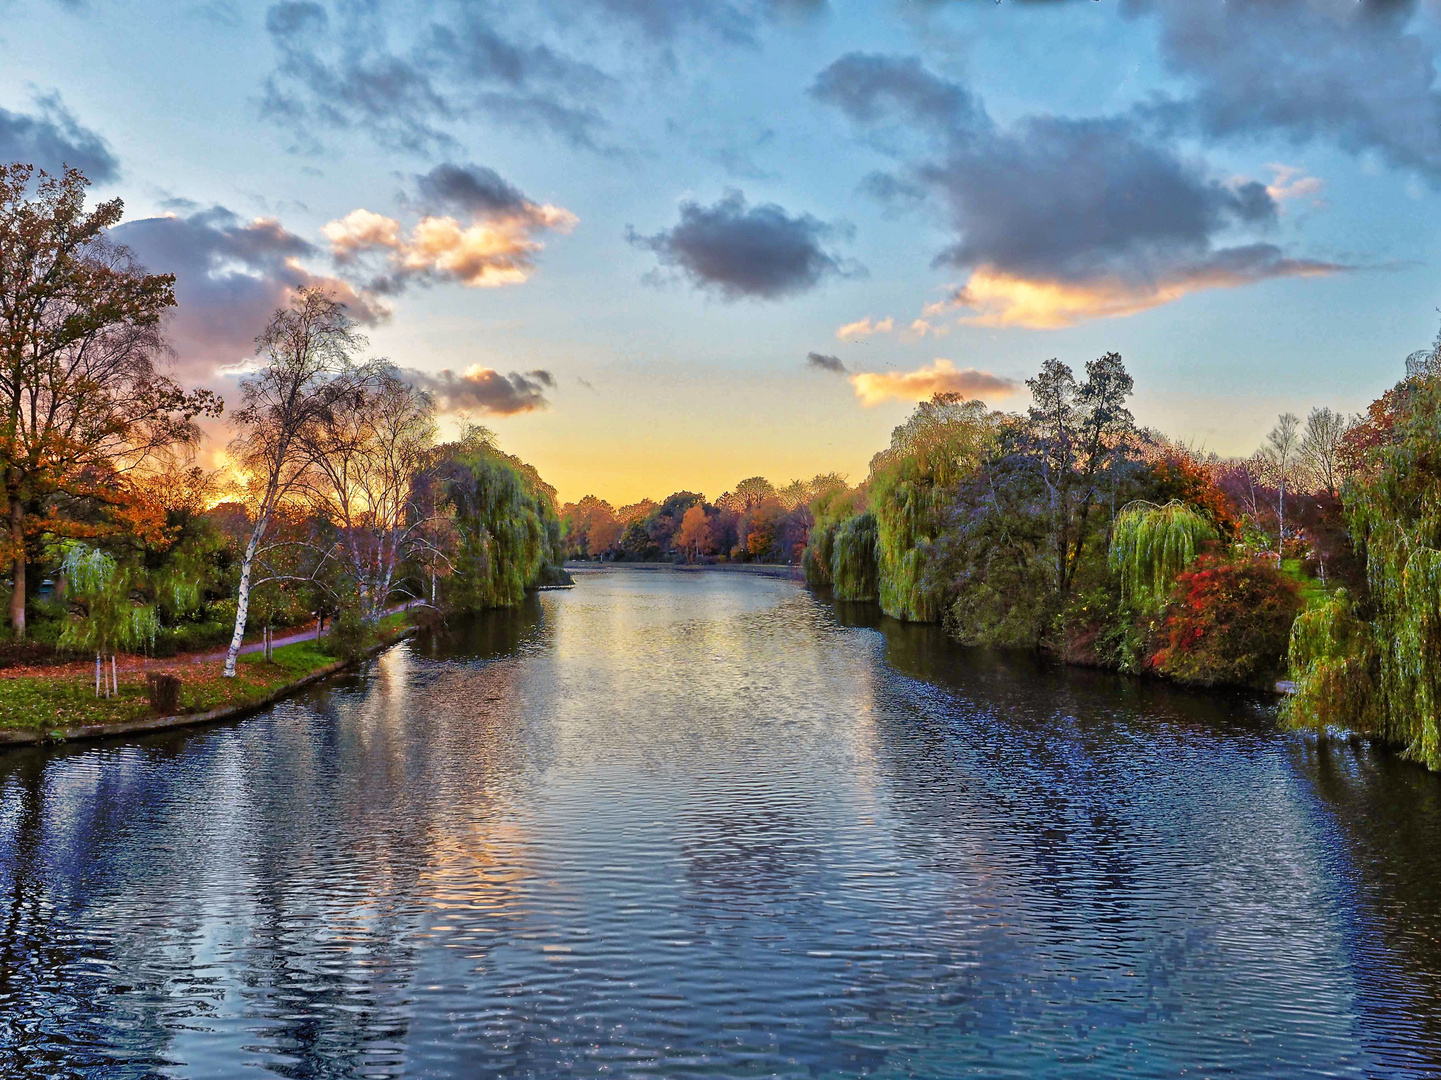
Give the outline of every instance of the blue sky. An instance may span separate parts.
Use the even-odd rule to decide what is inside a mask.
[[[936,387],[981,390],[997,408],[1024,408],[1017,384],[1053,355],[1077,367],[1110,349],[1122,353],[1137,382],[1137,419],[1218,453],[1249,453],[1282,410],[1359,409],[1399,377],[1403,356],[1434,337],[1441,97],[1434,88],[1439,6],[1392,0],[1003,0],[555,0],[529,5],[426,3],[145,4],[0,0],[0,157],[89,164],[98,196],[126,199],[121,238],[153,269],[177,272],[176,365],[186,379],[226,388],[273,305],[300,280],[332,279],[370,319],[371,346],[437,391],[450,424],[465,410],[573,499],[591,491],[621,503],[686,487],[712,496],[755,472],[777,481],[839,469],[856,481],[918,396]],[[890,317],[892,329],[836,334],[841,326]],[[810,352],[835,359],[843,371],[807,363]],[[930,304],[925,337],[909,329]]]

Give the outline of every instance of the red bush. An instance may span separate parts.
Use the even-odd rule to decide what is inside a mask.
[[[1180,574],[1159,634],[1161,646],[1150,660],[1153,668],[1178,681],[1200,685],[1229,684],[1259,684],[1277,675],[1284,662],[1291,626],[1301,607],[1296,585],[1265,559],[1232,562],[1213,556],[1201,556],[1188,571]]]

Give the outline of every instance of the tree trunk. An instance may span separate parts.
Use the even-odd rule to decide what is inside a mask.
[[[223,671],[223,677],[234,678],[236,673],[236,660],[242,646],[246,625],[251,587],[250,582],[255,554],[268,524],[268,515],[262,514],[257,520],[243,555],[240,579],[237,596],[237,611],[232,639],[227,650]]]
[[[13,553],[12,567],[13,581],[9,615],[16,643],[23,642],[25,638],[26,560],[24,529],[24,505],[18,497],[11,496],[9,510],[10,537]]]

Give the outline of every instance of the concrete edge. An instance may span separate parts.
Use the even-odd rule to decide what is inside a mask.
[[[367,651],[365,656],[355,661],[336,661],[274,691],[265,697],[204,712],[149,718],[112,724],[75,726],[48,730],[0,729],[0,752],[3,748],[97,739],[121,735],[200,725],[244,717],[269,707],[303,688],[352,668],[414,635],[419,628],[411,626]]]

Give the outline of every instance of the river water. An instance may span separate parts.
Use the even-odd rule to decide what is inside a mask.
[[[130,741],[0,755],[0,1077],[689,1077],[1364,1077],[1441,1075],[1441,780],[1385,754],[1278,733],[1264,701],[1202,694],[951,646],[934,628],[901,626],[862,606],[825,604],[790,581],[738,573],[612,570],[578,574],[578,587],[391,650],[362,673],[235,724]]]

